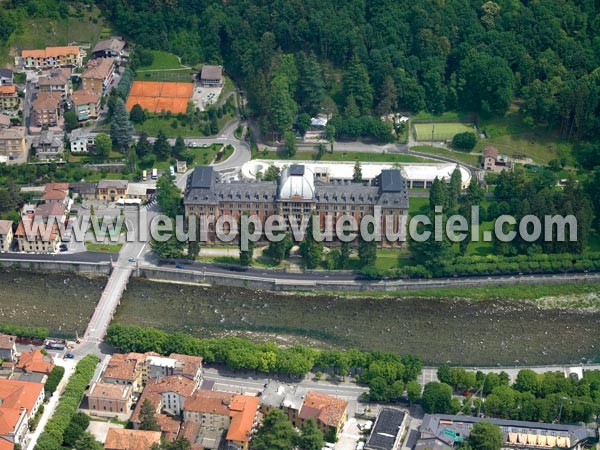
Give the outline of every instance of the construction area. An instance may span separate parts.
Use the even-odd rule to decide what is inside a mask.
[[[139,104],[144,110],[148,110],[151,113],[157,113],[169,111],[174,114],[185,113],[193,92],[194,84],[190,83],[170,82],[140,81],[135,81],[131,89],[127,102],[127,109],[130,111],[134,105]]]

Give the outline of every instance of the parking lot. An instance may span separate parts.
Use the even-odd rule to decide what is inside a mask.
[[[222,87],[205,87],[196,84],[192,96],[192,101],[196,104],[200,111],[204,111],[207,107],[217,102],[222,90]]]

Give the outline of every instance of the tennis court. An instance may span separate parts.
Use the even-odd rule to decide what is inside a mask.
[[[415,132],[415,139],[418,141],[440,141],[451,140],[456,134],[464,132],[474,132],[474,128],[471,124],[456,122],[449,123],[414,123],[413,125]]]
[[[194,85],[190,83],[135,81],[131,89],[127,102],[127,107],[130,111],[135,104],[139,104],[143,109],[147,109],[150,113],[155,113],[163,111],[169,111],[175,114],[181,113],[185,113],[193,91]]]

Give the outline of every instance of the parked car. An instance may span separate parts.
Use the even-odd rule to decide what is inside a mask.
[[[69,359],[73,359],[75,356],[74,354],[70,353],[66,353],[65,356],[65,358]]]
[[[135,261],[136,263],[136,258],[132,258],[134,257],[130,258],[129,257],[128,262],[134,263]]]
[[[184,269],[184,265],[179,263],[178,263],[174,266],[178,269]]]

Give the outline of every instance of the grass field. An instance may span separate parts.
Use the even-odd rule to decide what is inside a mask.
[[[185,66],[181,65],[177,56],[166,51],[152,50],[154,57],[153,63],[149,66],[140,67],[137,71],[136,76],[136,80],[143,81],[167,81],[192,82],[192,69]]]
[[[223,287],[204,287],[164,284],[138,279],[132,279],[117,311],[114,321],[189,333],[203,337],[213,337],[237,335],[260,341],[268,340],[287,345],[299,342],[326,348],[355,348],[417,354],[428,364],[450,363],[468,365],[578,363],[585,359],[598,359],[600,336],[596,331],[600,325],[599,309],[541,308],[537,302],[509,299],[491,287],[484,296],[492,299],[473,301],[457,298],[450,292],[441,298],[434,298],[425,291],[422,297],[405,298],[401,292],[395,297],[371,297],[364,293],[359,297],[320,294],[312,295],[267,292]],[[551,332],[560,332],[561,340],[548,339]],[[577,291],[576,285],[569,292]]]
[[[212,144],[207,147],[198,147],[189,149],[194,153],[194,157],[193,166],[202,165],[209,165],[216,156],[223,146],[223,144]]]
[[[159,131],[161,130],[169,137],[174,138],[179,136],[188,137],[204,136],[204,125],[192,127],[186,126],[181,126],[175,116],[168,119],[162,118],[158,116],[152,116],[145,120],[143,124],[136,124],[135,127],[138,132],[144,131],[151,136],[157,136]]]
[[[440,141],[451,140],[456,134],[464,132],[474,132],[472,125],[458,122],[454,122],[452,123],[416,123],[412,125],[415,131],[415,139],[418,141]]]
[[[103,243],[85,242],[86,250],[93,252],[114,253],[118,253],[121,249],[123,245],[122,243],[113,243],[109,244],[107,243]]]
[[[273,151],[263,152],[256,153],[255,159],[280,160],[280,159],[299,160],[337,161],[383,162],[396,163],[401,163],[434,162],[431,160],[410,155],[391,153],[346,152],[336,151],[332,153],[326,151],[321,159],[317,159],[317,151],[298,151],[291,159],[285,151]]]
[[[85,331],[89,319],[106,283],[106,278],[87,278],[68,273],[53,273],[41,271],[34,272],[11,270],[0,270],[0,283],[3,287],[0,291],[0,323],[31,326],[48,327],[52,335],[59,336],[74,337],[76,332],[81,336]]]
[[[467,164],[477,167],[479,163],[480,158],[478,154],[464,153],[466,152],[448,150],[443,148],[442,148],[423,145],[419,146],[411,147],[411,150],[418,152],[441,156],[448,158]]]

